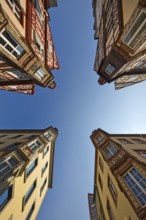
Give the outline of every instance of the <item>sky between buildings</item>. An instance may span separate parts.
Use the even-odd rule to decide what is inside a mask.
[[[146,82],[141,83],[115,92],[113,83],[102,86],[97,85],[98,76],[93,70],[94,61],[96,46],[96,41],[94,40],[92,4],[92,0],[62,0],[58,1],[58,8],[50,9],[51,27],[55,46],[61,68],[60,70],[54,72],[57,85],[56,90],[45,89],[37,86],[35,96],[26,95],[10,92],[0,91],[0,129],[43,129],[51,125],[59,129],[59,135],[56,142],[53,187],[48,192],[38,215],[37,220],[89,220],[87,193],[93,191],[94,161],[94,148],[89,137],[94,129],[101,128],[110,133],[146,133],[146,100],[145,96],[146,92]]]

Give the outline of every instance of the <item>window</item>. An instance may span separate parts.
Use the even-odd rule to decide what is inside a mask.
[[[35,202],[34,202],[31,207],[29,211],[25,220],[30,220],[31,217],[35,208]]]
[[[7,71],[8,73],[16,78],[21,79],[25,78],[26,79],[30,79],[24,74],[26,73],[23,73],[18,70],[10,70],[12,71]]]
[[[115,201],[117,201],[117,192],[114,185],[108,175],[108,186],[114,200]]]
[[[0,212],[10,200],[12,197],[12,186],[10,186],[10,187],[4,190],[0,195]]]
[[[48,141],[51,141],[53,137],[53,135],[48,132],[47,131],[44,135]]]
[[[24,49],[21,46],[11,34],[5,29],[0,33],[0,45],[4,48],[13,56],[17,59],[19,59],[22,54],[24,53]]]
[[[36,73],[35,71],[35,76],[37,76],[41,81],[43,79],[46,74],[40,67],[37,71]]]
[[[33,0],[33,3],[35,7],[37,14],[40,20],[41,23],[44,19],[43,16],[43,9],[41,9],[40,5],[38,0]]]
[[[109,63],[105,70],[105,74],[106,73],[109,75],[113,73],[115,69],[115,67],[110,64]]]
[[[100,174],[98,176],[98,180],[102,191],[103,188],[103,185]]]
[[[36,10],[40,16],[41,14],[41,9],[38,1],[36,0],[35,2],[35,6]]]
[[[107,208],[110,219],[111,220],[116,220],[115,215],[114,217],[113,209],[112,211],[108,198],[107,200]]]
[[[96,138],[97,142],[99,143],[105,138],[101,135],[98,135]]]
[[[13,216],[12,213],[9,218],[8,219],[8,220],[12,220]]]
[[[37,165],[38,161],[38,159],[35,159],[29,166],[26,170],[26,177],[28,177],[30,175]]]
[[[17,142],[6,146],[5,148],[7,151],[11,151],[15,148],[18,147],[21,143],[22,142]]]
[[[48,166],[48,162],[46,162],[46,163],[42,169],[42,177],[43,175],[46,170]]]
[[[46,178],[41,187],[40,192],[40,197],[42,193],[42,192],[45,187],[47,182],[47,178]]]
[[[142,205],[140,206],[145,206],[146,204],[146,177],[143,176],[136,168],[132,168],[132,169],[128,171],[128,173],[124,176],[124,180],[126,183],[128,187],[132,192],[133,194],[139,202]]]
[[[37,140],[35,140],[35,141],[29,144],[28,145],[28,146],[33,153],[35,153],[37,149],[39,149],[42,144],[40,144],[42,143]]]
[[[44,56],[44,51],[43,46],[40,42],[39,37],[38,38],[34,32],[34,42],[41,54]]]
[[[146,142],[140,139],[131,139],[134,141],[139,144],[146,144]]]
[[[0,178],[1,178],[11,172],[18,164],[18,160],[13,156],[12,156],[8,158],[3,161],[0,161]]]
[[[143,38],[145,37],[146,33],[146,12],[142,11],[140,11],[142,12],[138,15],[136,20],[135,21],[127,34],[124,39],[124,43],[126,43],[129,47],[134,48],[142,39]]]
[[[49,150],[49,146],[46,146],[43,151],[44,155],[46,155]]]
[[[110,144],[110,145],[106,147],[104,151],[105,153],[106,158],[109,159],[116,154],[117,150],[118,149],[114,146]]]
[[[146,159],[146,152],[142,151],[140,151],[139,154]]]
[[[25,207],[25,205],[31,196],[34,191],[36,187],[36,179],[29,189],[26,194],[24,198],[23,206],[24,205]]]
[[[130,140],[124,139],[117,139],[123,144],[132,144],[132,142],[128,141]]]
[[[103,161],[102,161],[100,157],[99,158],[99,164],[102,171],[103,171],[104,167]]]
[[[22,15],[21,8],[16,0],[7,0],[7,2],[15,15],[22,24]]]

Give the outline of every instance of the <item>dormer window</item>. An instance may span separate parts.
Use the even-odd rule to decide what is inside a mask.
[[[54,136],[50,133],[48,132],[47,131],[44,135],[48,141],[51,141],[53,137]]]
[[[105,73],[109,75],[110,75],[114,72],[115,68],[115,67],[110,64],[109,63],[105,70]]]
[[[1,178],[5,175],[6,175],[10,172],[18,165],[19,162],[13,155],[9,157],[2,161],[0,161],[0,178]]]
[[[27,145],[34,154],[40,147],[42,145],[41,142],[40,142],[37,140],[34,141]]]

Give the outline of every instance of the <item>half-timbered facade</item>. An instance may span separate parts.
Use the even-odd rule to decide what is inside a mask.
[[[46,194],[48,190],[48,188],[52,188],[53,182],[53,170],[55,147],[55,141],[57,137],[58,133],[58,129],[51,127],[43,130],[1,130],[0,133],[0,220],[11,219],[18,220],[23,219],[28,220],[32,219],[36,219],[39,210]]]
[[[93,0],[93,14],[95,18],[94,28],[95,30],[95,34],[94,36],[97,41],[97,47],[95,59],[94,69],[100,76],[98,81],[100,85],[114,81],[115,81],[115,88],[118,89],[146,80],[146,0],[135,0],[131,1],[121,0]]]
[[[55,69],[59,69],[59,66],[52,38],[52,36],[49,24],[49,19],[48,8],[52,7],[57,6],[57,1],[49,0],[26,0],[22,1],[14,0],[4,0],[2,4],[0,4],[0,89],[20,92],[28,94],[33,94],[35,85],[39,85],[44,87],[55,88],[56,85],[54,81],[54,77],[51,70]]]
[[[94,182],[94,198],[93,200],[96,207],[97,219],[104,220],[145,220],[146,218],[146,152],[146,134],[110,134],[100,129],[98,129],[92,132],[91,139],[93,144],[95,148],[95,159]]]

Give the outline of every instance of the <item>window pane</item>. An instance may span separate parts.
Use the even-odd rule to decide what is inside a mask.
[[[10,164],[13,168],[14,167],[17,166],[18,162],[17,160],[12,157],[8,160]]]
[[[134,168],[128,172],[130,173],[125,175],[127,176],[124,176],[124,179],[127,184],[129,188],[132,192],[133,194],[143,207],[146,203],[146,193],[145,189],[146,185],[145,186],[146,178],[136,169]]]
[[[141,14],[131,29],[127,36],[124,40],[127,44],[128,44],[128,43],[136,32],[146,17],[144,12],[142,13]]]
[[[27,215],[26,219],[24,220],[30,220],[31,217],[33,213],[35,206],[35,202],[34,202],[28,214]]]
[[[0,197],[0,205],[1,207],[8,198],[8,192],[9,192],[7,188],[2,194]]]
[[[6,43],[6,41],[0,37],[0,44],[2,44],[4,46]]]
[[[3,207],[4,209],[4,207],[11,198],[12,196],[12,186],[10,187],[3,192],[0,196],[0,209],[1,211]]]
[[[26,194],[24,200],[25,205],[26,204],[33,192],[36,186],[36,180],[29,189]]]
[[[36,160],[32,162],[26,170],[26,176],[28,177],[30,174],[34,169],[37,165],[37,158]]]
[[[13,48],[9,45],[7,44],[5,48],[10,52],[14,51],[13,50]]]
[[[9,41],[15,48],[18,44],[14,38],[10,35],[8,31],[4,30],[3,33],[3,34],[8,41]]]

